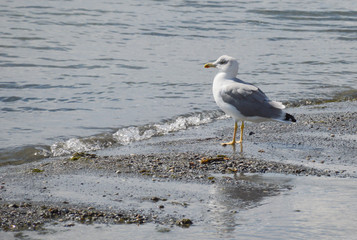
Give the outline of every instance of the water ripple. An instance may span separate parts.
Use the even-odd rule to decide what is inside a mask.
[[[344,21],[357,20],[357,11],[312,11],[290,10],[280,10],[260,9],[257,9],[253,10],[248,10],[248,12],[250,12],[269,16],[273,16],[275,18],[293,20],[325,20]],[[347,17],[349,18],[344,18]]]
[[[108,66],[98,65],[87,65],[83,64],[65,65],[64,66],[58,65],[43,65],[39,64],[23,63],[3,63],[5,64],[0,64],[0,67],[15,67],[34,68],[54,68],[73,69],[93,69],[104,68],[108,68]]]
[[[0,82],[0,90],[1,88],[8,89],[44,89],[63,88],[68,88],[72,89],[77,87],[74,86],[72,85],[59,85],[41,84],[25,84],[21,85],[15,82]]]
[[[12,96],[8,97],[0,97],[0,101],[3,102],[13,102],[21,100],[23,98],[16,96]]]

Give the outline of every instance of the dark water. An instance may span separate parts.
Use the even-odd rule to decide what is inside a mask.
[[[355,92],[357,68],[356,52],[357,48],[357,5],[355,1],[253,1],[88,1],[47,1],[39,2],[10,0],[0,2],[0,163],[27,161],[48,156],[58,156],[77,151],[102,149],[109,146],[124,144],[211,121],[220,116],[211,94],[211,86],[215,71],[203,69],[203,64],[223,54],[228,54],[240,59],[240,77],[261,87],[272,99],[289,102],[317,99],[330,99],[339,93],[347,91]]]

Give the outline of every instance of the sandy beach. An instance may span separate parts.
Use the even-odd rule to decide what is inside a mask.
[[[93,153],[77,153],[72,156],[51,159],[15,166],[7,166],[0,168],[0,203],[1,235],[13,237],[14,232],[25,232],[31,236],[30,230],[43,231],[54,226],[70,229],[79,228],[83,224],[93,229],[96,224],[104,224],[127,226],[124,224],[143,224],[157,230],[156,234],[167,232],[176,233],[181,227],[188,232],[215,222],[216,229],[219,221],[212,214],[219,204],[225,206],[223,226],[233,225],[231,233],[240,228],[234,224],[240,216],[262,209],[261,205],[274,206],[273,199],[287,195],[296,199],[304,196],[304,201],[318,201],[306,189],[295,195],[292,189],[297,189],[315,182],[322,189],[326,183],[332,186],[338,182],[342,187],[335,188],[335,199],[342,202],[340,207],[352,205],[351,198],[338,196],[346,190],[342,186],[356,186],[357,166],[355,157],[357,153],[357,101],[349,101],[307,106],[288,109],[297,119],[297,124],[284,124],[272,122],[258,124],[246,123],[243,147],[222,147],[219,143],[230,139],[234,122],[230,119],[223,119],[183,131]],[[356,222],[352,222],[331,235],[346,237],[357,232],[352,227]],[[347,220],[356,220],[352,212],[357,208],[352,209],[342,209]],[[281,210],[282,219],[293,212],[303,214],[304,209],[293,208],[289,214]],[[262,227],[268,222],[261,222]],[[345,185],[340,181],[347,181]]]

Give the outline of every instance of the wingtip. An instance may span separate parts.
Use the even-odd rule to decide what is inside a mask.
[[[285,116],[284,120],[287,121],[296,122],[296,119],[294,118],[295,117],[290,114],[286,113]]]

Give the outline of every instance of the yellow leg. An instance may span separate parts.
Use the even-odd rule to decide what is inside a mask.
[[[243,135],[244,125],[244,121],[242,121],[241,128],[240,140],[237,142],[236,141],[236,135],[238,127],[238,125],[236,121],[234,127],[233,140],[230,142],[220,144],[223,146],[230,145],[235,145],[235,143],[241,143],[243,142]]]
[[[243,135],[244,125],[244,121],[242,121],[241,127],[240,140],[239,139],[238,143],[243,143]]]
[[[220,144],[223,146],[230,145],[235,145],[236,141],[236,134],[238,127],[237,123],[235,120],[234,131],[233,136],[233,140],[230,142]]]

